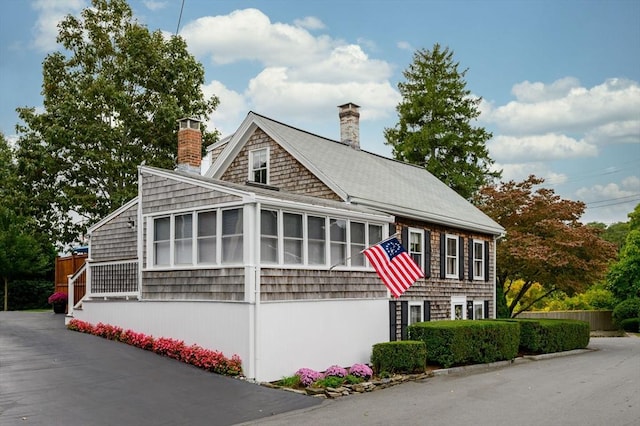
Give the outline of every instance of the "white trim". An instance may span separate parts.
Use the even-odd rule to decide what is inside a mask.
[[[87,229],[87,234],[90,235],[91,233],[107,223],[130,208],[138,202],[139,197],[137,196],[115,210],[103,218],[98,222]]]
[[[271,178],[270,180],[271,175],[270,170],[270,146],[258,148],[249,151],[247,154],[248,155],[247,180],[251,182],[261,183],[269,186]],[[255,170],[253,167],[254,156],[258,153],[266,150],[266,166],[265,164],[266,172],[266,182],[258,182],[254,180],[254,176]]]
[[[450,313],[450,318],[451,320],[455,320],[455,305],[462,305],[462,318],[460,318],[464,320],[468,318],[467,317],[466,306],[467,300],[466,296],[451,296]]]
[[[460,279],[459,261],[460,262],[459,256],[460,244],[460,240],[459,236],[451,234],[445,234],[445,251],[444,255],[445,265],[445,278]],[[447,269],[448,265],[448,261],[450,257],[448,254],[448,246],[450,240],[455,240],[455,244],[456,248],[455,253],[455,264],[454,262],[455,269],[455,273],[450,273]]]
[[[473,250],[469,255],[472,259],[472,271],[469,272],[472,276],[472,280],[479,281],[485,281],[485,240],[472,239],[472,246]],[[480,274],[476,276],[476,244],[480,244],[482,255],[480,259],[481,263]]]
[[[423,322],[424,320],[424,306],[422,302],[410,301],[408,303],[408,325],[414,324],[411,320],[411,307],[418,307],[420,310],[420,318],[418,322]]]

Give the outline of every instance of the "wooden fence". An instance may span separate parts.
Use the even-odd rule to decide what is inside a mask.
[[[606,331],[617,330],[612,321],[612,311],[608,310],[596,311],[574,310],[576,311],[562,311],[540,312],[524,312],[518,315],[518,318],[532,318],[539,319],[543,318],[554,319],[568,319],[585,321],[589,323],[591,331]]]
[[[67,294],[68,292],[68,276],[74,274],[79,269],[80,269],[85,262],[88,256],[87,254],[73,254],[65,257],[56,257],[55,268],[55,291]]]

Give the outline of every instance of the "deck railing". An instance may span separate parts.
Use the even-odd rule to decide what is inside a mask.
[[[106,262],[90,262],[89,265],[88,293],[89,297],[110,297],[137,296],[139,291],[138,280],[138,263],[137,259]]]
[[[68,296],[68,315],[72,315],[74,309],[79,305],[86,293],[87,262],[85,263],[73,274],[67,276]]]

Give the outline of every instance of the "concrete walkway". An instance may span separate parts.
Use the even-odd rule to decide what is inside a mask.
[[[318,405],[319,400],[218,375],[130,346],[98,337],[66,330],[63,315],[48,313],[0,312],[0,426],[27,425],[69,426],[136,425],[231,425]]]

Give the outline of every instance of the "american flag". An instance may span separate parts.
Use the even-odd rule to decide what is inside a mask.
[[[418,279],[424,277],[424,273],[418,265],[413,260],[400,243],[397,238],[393,237],[366,249],[364,253],[384,283],[389,289],[395,298],[399,297]]]

